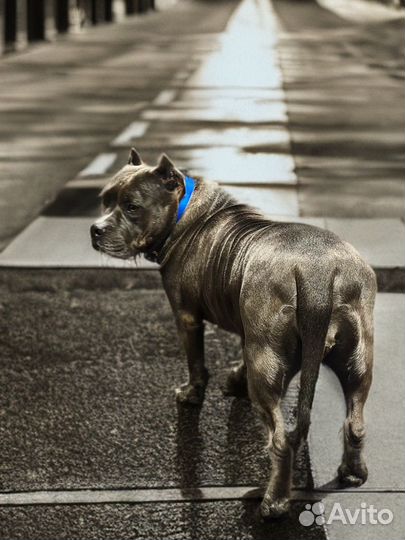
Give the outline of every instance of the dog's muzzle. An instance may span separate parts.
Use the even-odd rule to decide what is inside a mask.
[[[92,242],[93,249],[100,250],[100,242],[102,239],[105,233],[105,228],[97,224],[93,224],[90,229],[90,231]]]

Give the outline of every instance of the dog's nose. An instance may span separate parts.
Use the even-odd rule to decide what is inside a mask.
[[[98,225],[94,224],[93,224],[90,229],[92,238],[94,239],[98,239],[104,235],[105,229],[104,229]]]

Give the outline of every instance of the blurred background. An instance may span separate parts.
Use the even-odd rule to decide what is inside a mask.
[[[20,49],[31,42],[53,39],[56,34],[80,31],[83,27],[100,23],[118,21],[127,15],[144,12],[155,7],[153,0],[57,0],[2,0],[1,5],[1,15],[3,20],[2,37],[2,46],[4,51],[11,51]]]

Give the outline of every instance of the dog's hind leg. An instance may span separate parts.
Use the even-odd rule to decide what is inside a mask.
[[[273,518],[281,516],[289,511],[293,453],[288,440],[281,409],[281,398],[283,393],[285,381],[285,362],[276,349],[268,345],[259,344],[254,342],[246,342],[244,353],[247,368],[248,386],[250,398],[257,409],[265,425],[268,435],[268,444],[271,460],[271,477],[265,495],[260,508],[262,516],[266,518]]]
[[[339,329],[336,335],[336,344],[325,359],[325,364],[331,367],[339,378],[345,396],[347,413],[343,428],[344,436],[344,448],[342,462],[338,470],[339,481],[344,485],[359,486],[367,480],[368,474],[367,467],[363,455],[365,428],[363,410],[369,391],[372,379],[373,349],[373,332],[372,309],[361,307],[357,311],[347,305],[340,308],[340,320]]]

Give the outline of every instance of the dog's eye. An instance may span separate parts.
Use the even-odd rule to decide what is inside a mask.
[[[125,206],[125,210],[129,213],[134,213],[140,209],[141,208],[140,206],[133,203],[126,203]]]

